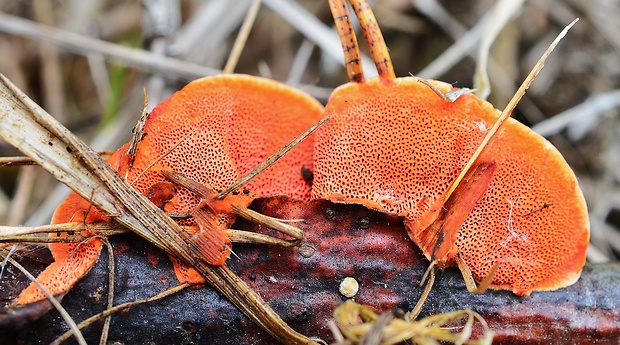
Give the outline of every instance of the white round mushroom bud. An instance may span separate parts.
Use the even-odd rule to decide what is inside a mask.
[[[354,297],[357,293],[359,289],[359,285],[355,278],[351,277],[345,277],[340,284],[339,290],[342,295],[348,298],[350,298]]]

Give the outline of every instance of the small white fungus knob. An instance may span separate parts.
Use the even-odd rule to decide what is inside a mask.
[[[359,285],[355,278],[351,277],[345,277],[340,284],[339,290],[342,295],[348,298],[350,298],[354,297],[357,293],[359,289]]]

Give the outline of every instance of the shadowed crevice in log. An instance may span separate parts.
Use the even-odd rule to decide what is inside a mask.
[[[348,276],[355,277],[361,285],[355,301],[368,304],[382,311],[395,308],[410,309],[416,304],[421,292],[419,282],[428,264],[418,249],[408,238],[400,218],[387,216],[355,205],[339,205],[324,201],[315,201],[307,204],[282,197],[256,200],[251,207],[258,212],[285,219],[304,219],[304,223],[293,223],[305,231],[304,247],[291,249],[253,245],[235,244],[233,250],[241,259],[228,259],[229,266],[254,289],[296,330],[306,335],[332,339],[326,325],[334,310],[343,300],[337,289],[341,280]],[[552,343],[579,344],[595,341],[599,344],[616,344],[620,328],[620,264],[587,265],[580,280],[570,287],[553,292],[534,292],[530,297],[518,297],[507,291],[488,291],[481,295],[469,294],[458,269],[449,269],[439,272],[435,286],[423,308],[421,316],[467,308],[472,309],[482,315],[496,334],[495,342],[506,344],[545,344]],[[272,340],[218,293],[208,287],[184,291],[156,302],[132,308],[113,316],[109,340],[132,344],[184,344],[209,342],[219,344],[271,344]],[[113,237],[117,267],[115,304],[149,297],[177,284],[170,261],[160,251],[134,236]],[[107,287],[107,255],[105,251],[94,269],[64,297],[63,305],[78,322],[104,309]],[[56,311],[51,311],[40,320],[19,331],[6,331],[0,336],[9,343],[33,344],[40,341],[47,343],[66,330]],[[98,323],[82,331],[90,344],[98,341],[102,323]],[[257,226],[240,220],[233,228],[257,231]]]

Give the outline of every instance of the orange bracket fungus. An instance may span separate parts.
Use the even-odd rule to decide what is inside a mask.
[[[380,77],[365,81],[359,60],[359,53],[344,1],[329,1],[343,45],[350,82],[336,89],[326,105],[326,113],[331,115],[331,121],[318,131],[315,138],[313,198],[325,198],[335,202],[364,204],[368,208],[404,217],[408,234],[433,264],[440,267],[459,266],[470,290],[477,290],[474,280],[482,283],[481,288],[505,289],[520,295],[528,295],[535,290],[553,290],[573,284],[578,278],[585,262],[585,254],[589,239],[589,223],[585,201],[574,174],[560,153],[546,140],[514,119],[507,118],[522,94],[542,65],[542,60],[502,115],[490,104],[466,92],[452,102],[441,95],[457,89],[446,83],[413,77],[395,78],[387,48],[367,1],[349,0],[361,24]]]
[[[245,75],[224,75],[199,79],[192,82],[156,107],[147,117],[136,145],[124,145],[108,161],[113,168],[158,207],[173,216],[180,216],[177,221],[187,230],[194,233],[192,237],[205,261],[212,265],[224,265],[231,252],[231,232],[228,228],[237,215],[271,227],[295,238],[289,241],[258,234],[251,236],[235,233],[235,237],[248,242],[247,236],[262,242],[291,246],[298,244],[303,236],[299,229],[246,209],[253,199],[260,196],[281,195],[307,200],[310,196],[310,186],[302,176],[302,169],[312,170],[313,140],[307,140],[297,145],[286,145],[298,135],[307,136],[311,127],[322,117],[323,107],[319,102],[306,94],[270,80]],[[54,295],[66,293],[95,263],[102,245],[101,240],[94,237],[83,243],[51,243],[50,247],[55,260],[37,279]],[[107,215],[76,194],[72,194],[57,208],[52,223],[81,222],[88,224],[110,220]],[[176,275],[181,282],[200,283],[205,281],[197,272],[174,259]],[[45,298],[40,290],[34,284],[22,292],[14,303],[19,304],[29,303]],[[274,164],[272,160],[253,169],[283,147],[290,149],[289,153]],[[247,173],[251,173],[250,177],[242,179],[242,185],[234,184]],[[227,194],[218,192],[232,185],[233,189]],[[96,235],[96,231],[87,231],[81,235]]]

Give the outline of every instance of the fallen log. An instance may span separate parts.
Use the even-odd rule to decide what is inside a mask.
[[[418,300],[422,290],[419,284],[428,264],[417,247],[408,239],[400,218],[392,217],[354,205],[339,205],[324,201],[315,201],[308,204],[282,197],[255,200],[251,208],[261,213],[284,219],[303,219],[297,225],[305,231],[305,241],[301,247],[291,249],[253,245],[236,244],[233,249],[239,259],[233,256],[228,262],[229,267],[260,294],[283,319],[299,332],[331,342],[333,338],[327,324],[333,317],[333,310],[346,299],[339,293],[339,286],[344,277],[354,277],[361,287],[354,298],[356,302],[371,306],[380,312],[397,309],[410,310]],[[440,272],[420,317],[462,309],[471,309],[482,315],[495,334],[494,343],[509,344],[618,344],[620,337],[620,264],[615,264],[586,265],[579,281],[570,287],[551,292],[533,292],[529,297],[518,297],[508,291],[488,291],[483,294],[469,294],[458,269],[448,269]],[[126,344],[186,344],[197,343],[230,344],[271,344],[273,340],[216,291],[207,286],[183,291],[160,300],[128,309],[112,316],[109,341]],[[132,234],[112,238],[116,263],[115,304],[147,298],[177,284],[170,260],[158,250]],[[64,297],[63,305],[77,322],[104,310],[108,280],[107,255],[104,249],[98,265]],[[23,344],[48,343],[66,331],[66,327],[54,310],[17,331],[13,325],[0,334],[3,344]],[[82,331],[89,343],[97,343],[103,322],[99,321]],[[238,229],[265,232],[249,222],[239,221],[233,226]],[[4,276],[0,294],[4,301],[12,294],[5,281],[11,276]],[[0,318],[11,319],[10,312]],[[19,281],[13,281],[10,286],[19,286]]]

